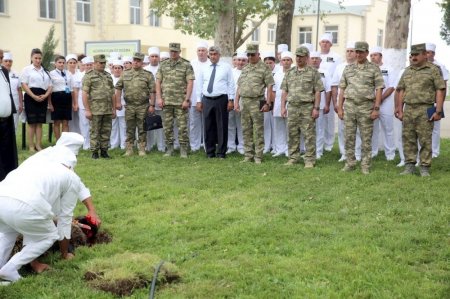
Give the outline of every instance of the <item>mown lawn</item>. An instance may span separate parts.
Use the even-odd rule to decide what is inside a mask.
[[[105,229],[113,235],[113,243],[78,249],[73,261],[59,261],[57,254],[46,257],[54,269],[41,275],[28,275],[20,282],[0,289],[0,298],[116,298],[111,294],[89,288],[83,278],[86,264],[93,259],[107,259],[124,252],[149,253],[175,265],[180,272],[181,282],[159,286],[155,298],[450,298],[450,292],[450,200],[450,139],[441,142],[441,156],[433,161],[431,178],[398,176],[400,169],[395,167],[398,161],[387,162],[380,156],[375,158],[370,176],[363,176],[359,170],[352,173],[341,173],[337,148],[325,155],[313,170],[304,170],[302,166],[284,167],[285,158],[267,158],[262,165],[239,163],[241,156],[231,155],[225,160],[206,159],[203,154],[193,154],[186,161],[176,157],[164,158],[161,153],[152,152],[145,157],[124,158],[118,150],[110,151],[114,159],[93,161],[88,152],[81,152],[76,170],[91,190]],[[135,290],[131,298],[148,298],[148,289]],[[83,205],[79,205],[76,215],[85,214]],[[28,152],[20,152],[21,160],[28,156]]]

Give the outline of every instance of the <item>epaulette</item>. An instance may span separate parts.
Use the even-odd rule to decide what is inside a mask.
[[[86,74],[88,74],[94,71],[92,70],[94,69],[91,69],[87,71]]]
[[[143,68],[142,69],[142,70],[153,75],[153,73]]]
[[[185,62],[190,63],[190,61],[182,57],[180,57],[181,60]]]

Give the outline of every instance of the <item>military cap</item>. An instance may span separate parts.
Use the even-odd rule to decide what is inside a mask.
[[[180,52],[181,50],[181,48],[180,43],[170,43],[169,46],[169,50],[172,51]]]
[[[138,59],[142,61],[144,60],[145,55],[141,53],[137,52],[135,52],[133,56],[133,59]]]
[[[255,44],[247,44],[246,48],[247,50],[245,51],[249,54],[254,54],[259,52],[259,45]]]
[[[105,55],[103,54],[99,54],[94,56],[94,61],[97,62],[105,62],[107,61]]]
[[[411,49],[410,54],[419,54],[424,52],[425,50],[426,52],[426,44],[424,43],[420,43],[422,44],[416,44],[411,46]]]
[[[369,46],[367,42],[361,41],[359,41],[355,43],[355,51],[367,51],[369,50]]]
[[[300,46],[302,47],[297,48],[295,54],[298,56],[308,56],[309,54],[310,53],[308,48],[304,46]]]

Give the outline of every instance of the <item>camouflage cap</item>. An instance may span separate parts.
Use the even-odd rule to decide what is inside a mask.
[[[364,51],[364,52],[369,50],[369,46],[367,42],[363,41],[359,41],[355,43],[355,51]]]
[[[411,49],[410,54],[419,54],[424,52],[425,50],[426,52],[426,44],[424,43],[420,43],[422,44],[416,44],[411,46]]]
[[[105,62],[106,64],[107,59],[106,61],[106,56],[103,54],[98,54],[100,55],[95,55],[94,58],[94,62]]]
[[[297,57],[298,56],[309,56],[310,53],[308,48],[304,46],[300,46],[302,47],[297,48],[295,53]]]
[[[142,61],[144,60],[145,55],[141,53],[137,52],[135,52],[133,56],[133,59],[138,59]]]
[[[255,44],[247,44],[246,47],[246,52],[249,54],[259,53],[259,45]]]
[[[181,47],[180,43],[170,43],[169,46],[169,50],[172,51],[180,52],[181,51]]]

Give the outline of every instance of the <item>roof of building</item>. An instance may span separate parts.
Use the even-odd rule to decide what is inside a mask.
[[[320,10],[321,14],[351,14],[359,16],[363,16],[368,8],[368,5],[361,5],[343,6],[336,3],[330,2],[326,0],[320,0]],[[319,0],[296,0],[295,3],[294,15],[317,15],[317,11],[318,5]]]

